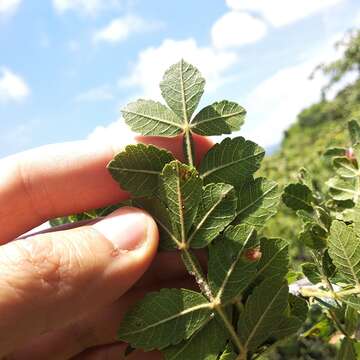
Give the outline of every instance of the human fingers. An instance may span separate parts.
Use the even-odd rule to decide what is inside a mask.
[[[155,291],[165,287],[178,288],[186,288],[195,289],[197,286],[194,280],[188,277],[186,278],[159,283],[150,285],[145,288],[139,288],[131,290],[115,302],[105,307],[92,312],[88,314],[84,317],[62,328],[52,331],[34,339],[11,354],[11,360],[47,360],[50,358],[53,360],[64,360],[83,353],[87,354],[100,347],[113,344],[118,342],[116,335],[122,319],[130,307],[136,303],[150,291]],[[122,346],[122,351],[118,353],[118,358],[122,358],[121,356],[126,348]]]
[[[14,241],[0,247],[0,334],[0,355],[8,353],[18,345],[35,336],[66,325],[89,312],[113,302],[123,294],[136,282],[149,266],[155,255],[158,242],[158,231],[155,223],[149,215],[140,210],[132,208],[122,208],[95,224],[69,230],[38,235],[22,240]]]
[[[0,244],[4,244],[49,219],[56,217],[117,203],[129,197],[128,193],[121,190],[117,183],[110,176],[106,168],[109,161],[123,148],[123,144],[115,147],[110,144],[87,141],[79,141],[42,147],[8,157],[0,161],[0,197],[2,205],[0,209]],[[172,151],[178,158],[182,159],[182,137],[167,138],[155,137],[138,137],[128,141],[150,143]],[[211,146],[210,140],[200,136],[194,136],[194,140],[197,158],[200,159]]]

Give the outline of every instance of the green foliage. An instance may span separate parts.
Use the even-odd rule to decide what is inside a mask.
[[[182,60],[167,70],[160,85],[162,96],[168,106],[149,100],[139,100],[128,105],[123,110],[124,119],[131,129],[143,135],[182,136],[185,164],[177,160],[168,152],[151,145],[129,145],[109,163],[108,170],[120,187],[130,193],[132,198],[127,204],[143,208],[153,216],[160,231],[160,250],[177,251],[187,270],[197,283],[198,291],[186,289],[162,289],[148,294],[126,314],[119,330],[119,340],[129,343],[131,348],[149,351],[155,349],[161,350],[166,360],[234,360],[277,359],[284,351],[286,359],[313,359],[303,352],[305,346],[317,347],[320,341],[327,342],[342,333],[338,359],[356,359],[358,348],[357,336],[360,312],[360,127],[355,120],[346,125],[338,120],[354,112],[347,104],[360,98],[360,81],[338,95],[334,102],[323,101],[304,111],[285,137],[282,152],[265,161],[265,170],[260,170],[265,151],[253,142],[240,137],[228,138],[213,146],[195,168],[193,133],[206,136],[228,134],[241,128],[246,112],[240,105],[225,100],[214,103],[195,113],[205,88],[205,80],[195,67]],[[111,212],[113,206],[55,220],[54,224],[93,219]],[[295,238],[307,260],[297,272],[291,269],[289,250]],[[298,286],[299,275],[308,278],[313,286],[300,286],[297,296],[289,293],[289,286]],[[205,249],[209,255],[206,266],[202,267],[193,249]],[[297,353],[291,353],[286,344],[301,332]],[[311,162],[308,171],[300,163],[300,158]],[[329,347],[326,359],[334,359],[334,348]],[[326,145],[332,146],[321,159],[320,150]],[[346,127],[349,133],[347,145],[342,132]],[[316,318],[312,316],[315,303],[320,312]],[[281,218],[275,216],[281,200]],[[256,174],[259,170],[274,180]],[[348,102],[340,110],[338,105]],[[282,240],[282,235],[292,241]],[[312,305],[308,316],[308,304]]]
[[[298,238],[311,250],[313,262],[302,264],[303,274],[317,287],[299,290],[302,295],[314,299],[327,308],[329,315],[336,327],[344,335],[338,355],[338,359],[356,359],[353,336],[358,330],[360,311],[360,246],[359,211],[360,201],[359,194],[360,172],[357,166],[360,162],[360,153],[357,149],[360,126],[352,120],[348,125],[349,137],[353,147],[343,152],[338,149],[332,149],[325,152],[331,161],[336,175],[327,182],[329,188],[327,192],[315,191],[304,184],[303,176],[299,177],[299,183],[288,185],[285,189],[283,199],[287,206],[296,211],[303,223],[303,230]],[[325,318],[306,333],[310,334],[312,330],[320,332],[328,328]],[[336,188],[334,184],[342,184]]]
[[[296,333],[302,322],[292,314],[288,288],[284,279],[288,271],[288,245],[284,240],[259,238],[257,233],[275,213],[280,200],[280,193],[276,183],[265,178],[254,178],[264,156],[264,150],[256,144],[241,137],[227,138],[212,147],[200,163],[198,171],[194,166],[194,144],[191,134],[212,135],[227,134],[239,129],[243,123],[246,112],[240,105],[225,100],[206,107],[193,117],[204,90],[205,81],[195,67],[182,60],[168,69],[160,85],[162,94],[168,106],[146,100],[140,100],[125,107],[123,111],[124,119],[133,130],[145,135],[171,136],[181,134],[184,140],[184,153],[187,163],[181,163],[164,150],[141,144],[129,146],[111,161],[108,168],[113,178],[133,196],[132,203],[147,210],[157,222],[160,230],[160,248],[179,252],[186,268],[198,284],[199,292],[183,289],[163,289],[158,292],[147,294],[124,318],[119,333],[119,339],[129,343],[131,347],[146,350],[158,349],[163,351],[165,359],[184,360],[210,360],[238,358],[251,359],[279,340]],[[207,248],[209,253],[206,275],[192,249]]]

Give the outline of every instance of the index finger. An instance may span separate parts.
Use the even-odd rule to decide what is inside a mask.
[[[127,199],[130,195],[121,189],[111,177],[106,168],[108,163],[122,147],[115,148],[109,144],[89,141],[80,141],[46,146],[35,149],[0,160],[0,197],[2,206],[0,208],[0,244],[4,244],[36,226],[51,218],[114,204]],[[149,143],[170,150],[177,158],[182,159],[182,135],[174,138],[146,137],[139,136],[134,139],[138,142]],[[194,136],[197,159],[200,159],[212,145],[209,139],[199,136]]]

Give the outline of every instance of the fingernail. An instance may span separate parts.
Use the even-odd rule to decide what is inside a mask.
[[[124,250],[134,250],[142,246],[146,240],[148,231],[149,221],[146,215],[142,212],[138,210],[129,208],[123,208],[116,211],[93,225],[92,226],[111,242],[112,242],[117,249]]]

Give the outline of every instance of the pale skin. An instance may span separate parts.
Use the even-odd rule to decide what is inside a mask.
[[[106,165],[122,147],[84,141],[73,143],[46,146],[0,160],[0,360],[64,360],[68,359],[111,360],[120,359],[127,345],[116,340],[116,332],[127,309],[139,300],[146,292],[164,287],[193,287],[192,280],[187,277],[184,267],[176,253],[157,253],[158,241],[158,229],[151,216],[135,208],[124,208],[95,224],[82,224],[69,229],[59,229],[49,232],[17,238],[23,234],[51,218],[117,203],[130,197],[113,180],[106,170]],[[182,159],[182,141],[180,137],[174,138],[138,137],[137,141],[150,143],[169,150],[178,158]],[[201,158],[212,145],[206,138],[195,136],[197,160]],[[127,358],[133,360],[147,359],[152,360],[163,359],[158,352],[145,353],[136,352]]]

